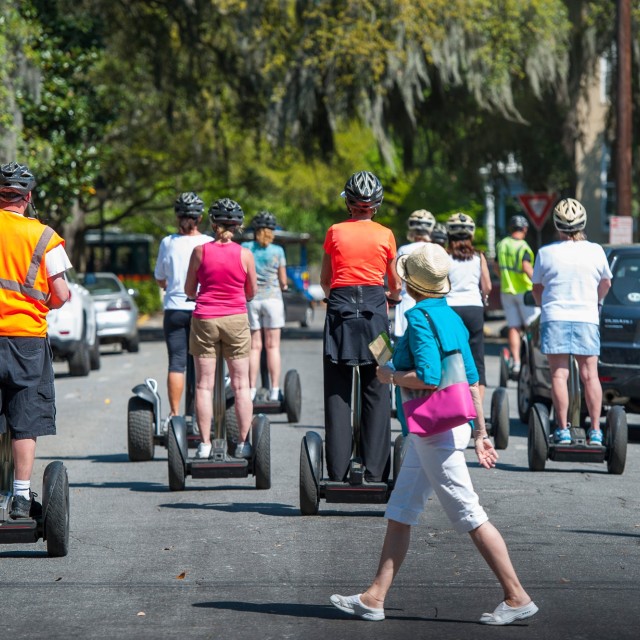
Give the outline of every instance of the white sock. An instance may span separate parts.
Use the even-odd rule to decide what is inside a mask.
[[[270,393],[270,399],[273,400],[278,400],[279,398],[280,388],[278,387],[272,387]]]
[[[20,496],[26,499],[30,499],[30,480],[14,480],[14,496]]]
[[[250,388],[251,401],[254,401],[256,396],[257,390],[256,388]]]

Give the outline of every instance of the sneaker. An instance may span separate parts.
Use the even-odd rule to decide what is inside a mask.
[[[18,519],[37,518],[42,516],[42,507],[40,503],[36,502],[34,498],[38,495],[30,491],[30,498],[26,498],[22,496],[14,496],[12,502],[12,507],[9,516],[12,519]]]
[[[252,449],[251,444],[247,441],[241,443],[237,443],[233,456],[236,458],[244,458],[246,459],[251,457],[252,453]]]
[[[555,444],[569,444],[572,442],[570,430],[569,428],[562,429],[558,428],[554,431],[553,438]]]
[[[521,363],[519,362],[517,363],[513,363],[511,367],[511,376],[515,378],[519,375],[521,367]]]
[[[252,403],[254,400],[255,402],[257,391],[257,389],[255,388],[250,388],[250,395]]]
[[[366,606],[361,600],[361,594],[346,596],[335,594],[330,597],[331,603],[337,608],[347,614],[369,621],[380,621],[385,619],[384,608],[374,608]]]
[[[199,459],[208,459],[210,456],[212,447],[211,443],[206,444],[201,442],[198,446],[195,457]]]
[[[522,620],[533,616],[538,612],[538,608],[532,601],[527,604],[520,607],[512,607],[503,602],[495,609],[493,613],[483,613],[481,617],[480,622],[484,624],[495,625],[507,625],[518,620]]]
[[[601,429],[590,429],[588,433],[588,445],[603,445],[603,433]]]
[[[278,402],[280,399],[280,389],[276,387],[270,390],[269,401],[272,402]]]

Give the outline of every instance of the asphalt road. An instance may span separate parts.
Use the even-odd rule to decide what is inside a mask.
[[[441,640],[488,638],[566,639],[637,638],[640,621],[640,450],[637,442],[630,443],[624,476],[608,476],[605,465],[548,462],[545,473],[527,471],[526,432],[515,411],[515,388],[510,388],[511,439],[495,470],[480,469],[470,448],[468,458],[474,483],[491,520],[502,531],[521,579],[541,610],[532,620],[505,628],[487,627],[476,623],[482,612],[491,610],[501,601],[501,589],[467,537],[454,533],[437,502],[430,502],[421,526],[415,528],[411,548],[387,602],[387,619],[380,624],[349,620],[328,604],[330,594],[362,591],[374,573],[385,527],[381,506],[321,504],[319,517],[301,517],[297,506],[300,439],[309,428],[322,433],[320,317],[309,331],[288,329],[283,344],[284,370],[297,368],[302,378],[303,404],[301,423],[289,426],[284,415],[272,416],[271,449],[273,489],[257,492],[252,478],[233,480],[187,480],[187,490],[175,494],[168,491],[166,451],[157,447],[155,461],[129,463],[126,450],[126,409],[131,388],[147,376],[157,377],[163,390],[167,356],[162,341],[143,341],[139,355],[103,351],[102,369],[86,378],[68,378],[66,365],[60,365],[56,381],[59,436],[40,440],[33,483],[39,493],[43,469],[50,460],[61,459],[69,469],[72,517],[70,554],[64,559],[48,559],[44,544],[0,546],[0,601],[3,611],[2,638],[245,638],[364,639],[373,636],[394,639],[433,637]],[[488,381],[498,383],[497,344],[488,344]],[[394,422],[394,439],[400,427]]]

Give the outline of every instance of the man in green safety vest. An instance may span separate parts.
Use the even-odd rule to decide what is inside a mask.
[[[534,255],[531,248],[525,239],[529,225],[527,219],[522,215],[513,215],[509,222],[509,236],[500,241],[497,246],[497,262],[501,283],[501,300],[508,328],[508,341],[512,359],[511,368],[511,377],[517,377],[520,370],[520,356],[521,332],[539,313],[539,308],[531,306],[524,305],[524,294],[532,289],[532,280]]]

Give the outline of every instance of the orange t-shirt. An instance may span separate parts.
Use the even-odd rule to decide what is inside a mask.
[[[396,246],[395,239],[390,229],[370,220],[349,220],[331,226],[327,233],[324,244],[324,250],[331,257],[332,277],[330,288],[346,286],[365,285],[383,285],[388,262],[396,257]]]

